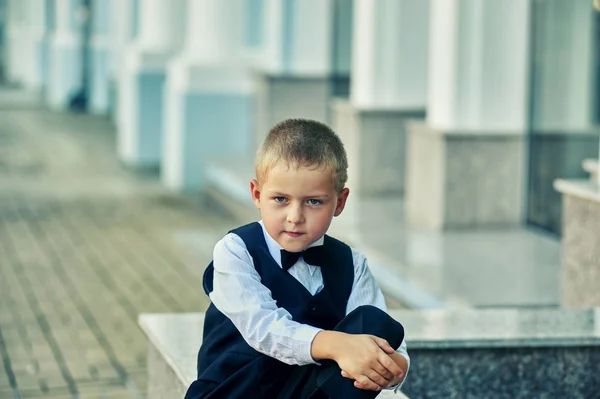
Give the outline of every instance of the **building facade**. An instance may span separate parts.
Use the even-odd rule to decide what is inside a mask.
[[[350,184],[361,196],[396,195],[406,198],[406,220],[415,226],[435,230],[532,224],[560,236],[562,228],[561,196],[552,186],[556,178],[583,178],[596,170],[599,150],[598,120],[600,116],[600,15],[590,0],[509,0],[500,2],[477,0],[5,0],[0,3],[3,72],[4,80],[40,94],[49,107],[57,110],[76,109],[112,117],[118,132],[118,155],[131,168],[158,168],[164,185],[175,191],[202,191],[215,171],[211,163],[234,159],[241,168],[250,165],[254,150],[270,126],[287,117],[309,117],[332,124],[345,141],[350,158]]]

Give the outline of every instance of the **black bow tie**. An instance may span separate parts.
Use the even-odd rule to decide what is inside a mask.
[[[290,252],[283,249],[281,251],[281,262],[283,270],[286,271],[290,268],[297,262],[300,257],[302,257],[306,263],[315,266],[322,266],[323,255],[324,253],[322,244],[318,246],[310,247],[303,251],[297,252]]]

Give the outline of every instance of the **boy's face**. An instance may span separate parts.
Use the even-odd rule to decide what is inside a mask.
[[[305,249],[324,235],[328,229],[334,216],[338,216],[343,211],[349,191],[346,187],[339,193],[335,190],[330,172],[321,168],[315,169],[304,167],[294,168],[281,161],[269,171],[265,181],[259,184],[257,180],[252,180],[250,185],[253,199],[261,214],[266,231],[285,249],[292,252],[297,252]]]

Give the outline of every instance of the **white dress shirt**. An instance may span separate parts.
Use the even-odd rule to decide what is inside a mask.
[[[294,321],[291,315],[286,309],[278,307],[268,288],[261,283],[261,278],[254,267],[252,259],[242,239],[237,234],[229,233],[215,245],[213,256],[214,274],[213,290],[209,296],[215,307],[231,320],[247,343],[257,351],[291,365],[304,365],[316,363],[311,354],[311,345],[314,338],[321,329]],[[352,248],[354,267],[354,280],[352,290],[347,303],[346,314],[363,305],[372,305],[387,312],[383,295],[368,267],[366,257],[360,252]],[[301,257],[288,271],[295,278],[313,295],[319,292],[324,286],[320,267],[307,264]],[[267,233],[261,220],[264,236],[272,257],[281,268],[281,246]],[[411,364],[404,339],[397,351]],[[322,238],[310,246],[323,245]]]

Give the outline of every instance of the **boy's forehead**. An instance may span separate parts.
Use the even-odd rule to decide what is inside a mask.
[[[310,190],[318,189],[327,190],[334,188],[334,175],[330,168],[318,165],[301,165],[284,162],[278,162],[265,171],[263,184],[267,183],[275,189],[279,186],[282,188],[294,188],[300,191],[303,189]]]

